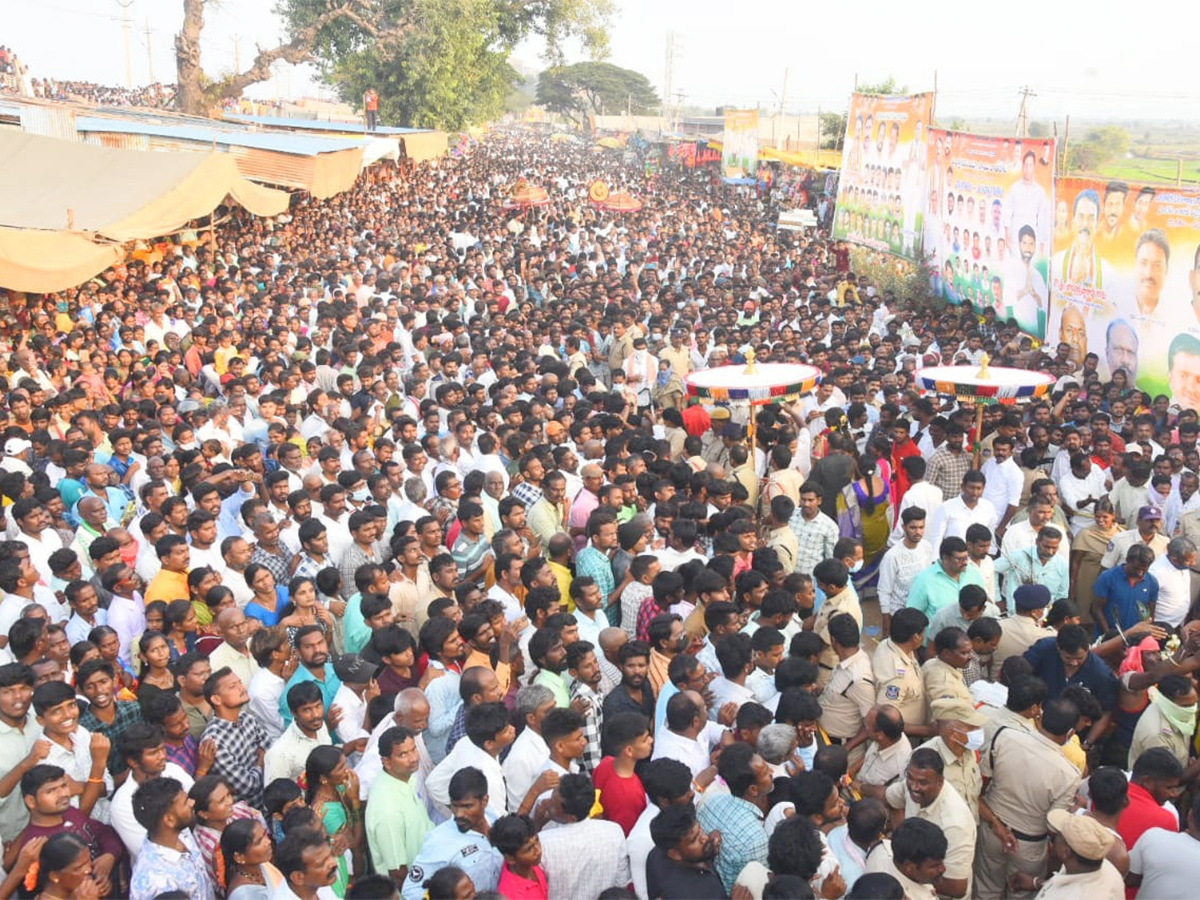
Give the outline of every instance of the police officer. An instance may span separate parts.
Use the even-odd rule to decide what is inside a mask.
[[[923,644],[928,623],[928,617],[919,610],[903,607],[891,616],[889,637],[877,646],[872,661],[877,694],[876,703],[889,704],[900,710],[905,723],[905,732],[911,737],[923,737],[934,733],[927,725],[926,695],[920,665],[914,653]]]
[[[1037,877],[1045,874],[1048,849],[1047,814],[1053,809],[1069,809],[1081,780],[1080,772],[1066,758],[1061,749],[1072,733],[1079,715],[1078,707],[1062,697],[1044,702],[1041,720],[1032,732],[1016,727],[999,727],[982,755],[981,769],[985,784],[979,807],[980,818],[975,871],[977,896],[986,897],[1032,898],[1032,892],[1011,891],[1008,886],[1009,875],[1020,871]]]

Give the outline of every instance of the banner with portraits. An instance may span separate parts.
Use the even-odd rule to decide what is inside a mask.
[[[991,307],[1000,323],[1014,318],[1022,331],[1040,341],[1045,337],[1049,307],[1048,268],[1052,246],[1055,163],[1054,140],[988,137],[931,128],[928,133],[928,171],[922,248],[931,269],[934,287],[950,304],[970,304],[978,314]]]
[[[727,177],[753,177],[757,169],[759,128],[759,117],[757,109],[751,110],[734,110],[726,109],[724,115],[724,124],[722,164]]]
[[[925,133],[931,123],[933,94],[881,96],[856,94],[851,97],[832,237],[888,252],[916,262],[922,259],[923,215],[925,205],[928,158]]]
[[[1155,396],[1167,395],[1175,407],[1200,411],[1200,200],[1200,190],[1078,178],[1064,178],[1057,181],[1050,272],[1051,301],[1047,342],[1068,344],[1072,363],[1081,366],[1089,351],[1098,354],[1098,377],[1103,381],[1125,378],[1125,383]]]

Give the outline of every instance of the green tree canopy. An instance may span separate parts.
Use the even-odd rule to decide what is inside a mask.
[[[855,89],[857,93],[868,95],[891,95],[904,94],[908,93],[908,89],[907,85],[899,86],[894,77],[889,75],[885,80],[877,83],[861,84],[857,85]]]
[[[1126,130],[1118,126],[1106,126],[1088,131],[1083,140],[1077,143],[1070,143],[1067,168],[1069,172],[1094,171],[1108,161],[1125,155],[1129,151],[1130,137]]]
[[[210,75],[203,70],[201,51],[206,0],[182,0],[184,18],[175,42],[180,105],[184,111],[201,115],[221,100],[239,97],[246,87],[272,78],[274,64],[316,62],[343,98],[357,104],[365,87],[374,86],[380,96],[380,108],[384,122],[454,128],[503,111],[504,100],[517,77],[507,63],[507,56],[519,42],[534,36],[544,38],[548,60],[561,65],[566,42],[578,40],[594,59],[606,55],[612,0],[278,0],[276,9],[283,22],[284,38],[277,46],[259,47],[245,71]]]
[[[558,113],[578,124],[589,114],[615,114],[629,111],[635,114],[646,114],[659,108],[660,101],[649,79],[641,73],[605,62],[583,62],[572,65],[555,67],[542,72],[538,78],[536,102],[550,111]]]
[[[839,150],[843,148],[846,128],[846,115],[832,112],[823,112],[819,114],[821,140],[820,145],[821,149]]]

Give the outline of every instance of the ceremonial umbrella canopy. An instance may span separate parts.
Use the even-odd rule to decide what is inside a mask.
[[[1053,376],[1042,372],[1004,367],[989,367],[989,358],[985,352],[979,366],[934,366],[918,370],[913,374],[916,385],[923,394],[937,394],[955,397],[960,403],[973,404],[976,410],[974,453],[979,457],[983,410],[988,405],[1014,405],[1041,399],[1048,396],[1056,381]]]
[[[514,186],[507,204],[506,208],[527,208],[550,204],[548,192],[543,188],[529,184],[523,180],[517,182]]]
[[[606,199],[597,205],[607,211],[619,213],[636,212],[643,208],[643,202],[625,191],[611,192]]]
[[[729,365],[701,370],[686,376],[685,387],[687,394],[705,404],[722,404],[759,406],[793,401],[812,392],[820,381],[821,371],[814,366],[786,363],[756,363],[753,349],[747,351],[747,365]],[[754,440],[755,418],[752,411],[748,424],[751,447]]]

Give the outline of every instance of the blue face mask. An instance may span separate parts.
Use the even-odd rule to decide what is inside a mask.
[[[864,560],[860,559],[861,560],[856,561],[854,565],[850,567],[849,571],[852,573],[857,573],[861,571],[864,565]]]

